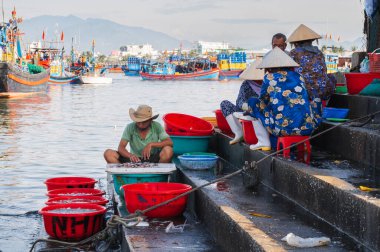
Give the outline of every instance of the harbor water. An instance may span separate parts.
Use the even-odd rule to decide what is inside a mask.
[[[200,116],[214,116],[213,110],[218,109],[221,101],[225,99],[235,102],[241,81],[220,82],[216,81],[187,81],[183,82],[143,81],[137,77],[126,77],[121,74],[113,74],[113,84],[50,86],[47,93],[14,98],[0,98],[0,105],[0,223],[0,251],[28,251],[31,245],[39,236],[43,227],[42,220],[37,211],[43,207],[46,200],[46,187],[43,182],[48,178],[62,176],[86,176],[104,180],[106,176],[103,155],[104,149],[117,147],[125,125],[130,122],[129,108],[135,108],[140,104],[147,104],[153,106],[153,113],[160,113],[158,121],[162,122],[162,115],[169,112],[177,112]]]

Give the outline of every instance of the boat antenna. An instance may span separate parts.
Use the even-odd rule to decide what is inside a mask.
[[[5,24],[4,10],[4,5],[3,0],[2,1],[2,16],[3,24]]]

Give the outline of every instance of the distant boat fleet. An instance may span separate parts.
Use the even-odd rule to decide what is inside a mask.
[[[246,54],[243,52],[235,52],[231,54],[223,53],[218,54],[215,58],[189,57],[182,55],[171,55],[157,61],[133,56],[128,57],[126,65],[115,65],[109,66],[98,64],[95,57],[95,41],[92,42],[92,54],[88,60],[83,54],[79,59],[75,61],[73,45],[71,49],[71,63],[69,66],[64,58],[64,48],[60,49],[50,47],[42,46],[34,48],[24,55],[21,46],[21,37],[23,33],[19,30],[18,24],[22,23],[22,19],[16,16],[15,8],[12,12],[12,17],[9,23],[0,24],[0,96],[8,95],[12,93],[26,93],[46,91],[48,84],[62,85],[63,84],[109,84],[113,82],[112,78],[106,76],[106,72],[115,73],[123,73],[127,76],[135,76],[140,77],[145,80],[220,80],[237,79],[242,71],[246,68]],[[61,38],[61,42],[63,46],[64,35],[62,31]],[[45,33],[43,32],[43,43],[45,46]]]
[[[122,69],[126,76],[140,76],[144,80],[223,80],[238,79],[240,74],[247,68],[246,55],[244,52],[235,52],[231,54],[223,53],[217,55],[217,60],[213,61],[208,58],[188,58],[176,55],[169,56],[168,59],[164,60],[161,62],[154,62],[136,57],[129,57],[126,65],[122,67]]]

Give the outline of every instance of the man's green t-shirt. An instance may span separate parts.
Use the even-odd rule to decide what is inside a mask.
[[[138,157],[142,157],[142,151],[147,144],[153,142],[160,142],[170,137],[165,131],[161,125],[161,124],[155,121],[152,121],[151,127],[145,139],[141,139],[135,122],[128,124],[123,132],[122,139],[128,141],[130,145],[130,152]],[[157,148],[152,148],[151,155],[156,153],[160,150]]]

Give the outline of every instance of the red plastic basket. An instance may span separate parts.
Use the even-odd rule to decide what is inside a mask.
[[[168,113],[163,116],[163,118],[165,129],[168,134],[175,133],[184,133],[197,134],[197,136],[204,136],[212,134],[214,128],[212,124],[200,118],[189,115],[177,113]]]
[[[53,205],[42,208],[39,212],[43,217],[45,229],[48,235],[59,240],[76,241],[85,239],[100,231],[103,225],[106,207],[94,204],[61,204],[59,205]],[[69,209],[73,211],[78,208],[78,213],[55,213],[51,211],[62,209]],[[80,212],[82,209],[91,210],[90,212]]]
[[[345,76],[347,85],[347,89],[349,94],[357,94],[369,84],[376,78],[380,78],[380,73],[345,73]]]
[[[66,188],[62,189],[57,189],[48,191],[47,195],[49,198],[60,197],[69,197],[88,196],[101,196],[105,194],[105,192],[101,190],[97,189],[89,188]]]
[[[94,188],[95,183],[97,182],[95,179],[86,177],[54,177],[56,178],[51,178],[46,180],[44,183],[46,184],[47,188],[48,191],[56,189],[67,188]]]
[[[375,72],[380,73],[380,53],[376,53],[376,51],[380,50],[380,48],[376,48],[372,53],[368,53],[369,59],[369,64],[370,72]]]
[[[187,191],[191,190],[192,187],[189,185],[178,183],[156,182],[152,182],[150,183],[143,183],[131,184],[122,186],[127,209],[129,213],[133,213],[137,210],[143,210],[160,203],[173,198]],[[165,218],[174,217],[180,215],[184,211],[188,197],[184,196],[170,203],[148,212],[145,215],[152,218]]]
[[[217,124],[218,127],[223,133],[228,134],[232,134],[232,132],[230,126],[229,127],[228,123],[221,110],[219,109],[214,111],[216,116]]]
[[[105,206],[108,203],[108,199],[105,198],[101,196],[85,196],[69,197],[65,196],[67,197],[55,197],[50,199],[44,204],[49,205],[68,204],[85,204],[83,203],[90,204],[94,204],[101,205]]]

